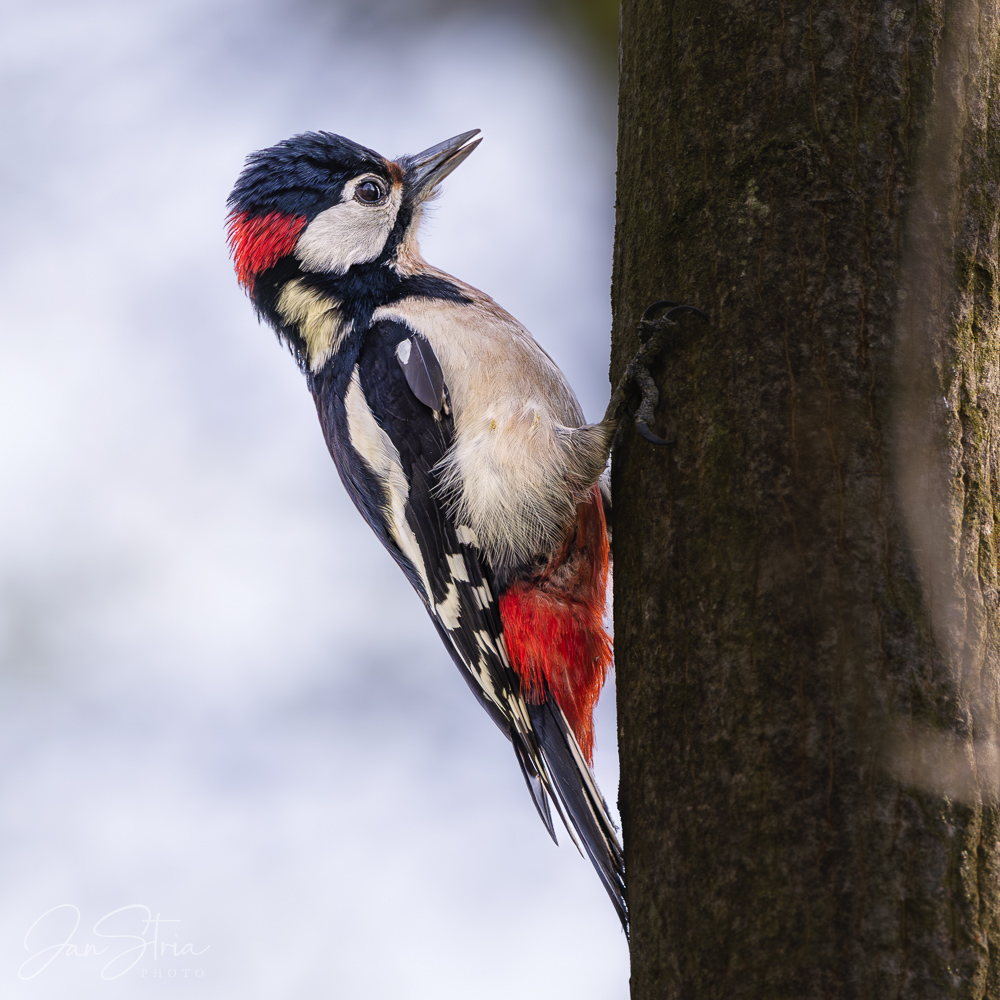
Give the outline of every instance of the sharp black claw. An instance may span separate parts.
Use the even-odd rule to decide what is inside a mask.
[[[708,323],[709,319],[705,313],[696,307],[686,304],[670,304],[673,306],[663,318],[669,320],[673,320],[676,315],[684,313],[693,313]]]
[[[640,390],[641,400],[634,419],[635,425],[640,435],[654,445],[672,445],[674,441],[660,438],[649,430],[659,397],[658,389],[649,371],[649,365],[658,355],[665,345],[668,331],[673,325],[676,317],[690,312],[708,322],[707,315],[694,306],[678,303],[671,300],[658,300],[645,308],[638,326],[640,348],[627,367],[624,375],[609,404],[605,420],[616,420],[625,404],[627,384],[633,381]],[[667,310],[663,315],[656,317],[657,312]]]
[[[668,307],[672,308],[680,305],[672,300],[658,300],[647,307],[641,316],[641,321],[649,321],[653,319],[653,313],[662,308]]]
[[[676,443],[674,440],[666,440],[657,436],[650,431],[645,421],[636,418],[635,425],[640,435],[654,445],[672,445]]]

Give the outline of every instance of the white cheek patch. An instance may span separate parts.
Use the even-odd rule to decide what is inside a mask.
[[[382,489],[384,498],[383,512],[392,538],[401,551],[417,570],[429,602],[432,594],[422,554],[415,536],[406,520],[405,509],[409,494],[408,482],[402,468],[398,451],[386,433],[378,424],[366,400],[360,384],[357,364],[353,371],[345,402],[350,444],[371,469]]]
[[[295,254],[304,270],[337,274],[344,274],[352,265],[375,260],[382,252],[395,223],[402,197],[402,184],[394,184],[385,202],[380,205],[367,205],[354,200],[353,189],[364,177],[348,182],[345,187],[342,201],[317,215],[303,231],[296,245]]]

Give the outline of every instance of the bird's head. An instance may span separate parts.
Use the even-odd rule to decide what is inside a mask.
[[[481,140],[470,141],[480,130],[466,132],[415,155],[392,160],[340,136],[324,132],[302,134],[250,155],[228,201],[229,242],[239,280],[259,305],[260,283],[271,286],[302,272],[341,277],[357,267],[405,267],[414,242],[422,204],[442,180],[464,161]]]

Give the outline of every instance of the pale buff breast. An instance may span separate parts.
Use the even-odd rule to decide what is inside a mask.
[[[456,440],[443,465],[445,489],[454,506],[454,516],[473,530],[481,547],[498,565],[522,562],[558,543],[584,491],[600,475],[606,455],[606,432],[589,427],[578,430],[584,420],[578,402],[561,372],[523,327],[487,296],[456,281],[463,292],[474,300],[472,305],[414,297],[379,309],[373,318],[398,320],[426,336],[440,361],[454,410]]]

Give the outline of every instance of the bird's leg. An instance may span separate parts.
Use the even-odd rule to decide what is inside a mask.
[[[707,321],[705,314],[693,306],[680,304],[667,300],[660,300],[648,306],[638,324],[640,347],[629,363],[611,398],[604,418],[605,422],[617,422],[625,406],[628,387],[633,381],[640,390],[641,399],[634,418],[637,429],[644,438],[654,444],[663,445],[674,443],[660,438],[649,430],[659,396],[658,388],[649,371],[649,366],[664,348],[669,333],[676,325],[676,317],[686,312],[694,313]],[[655,313],[664,307],[668,310],[661,316],[654,318]]]

